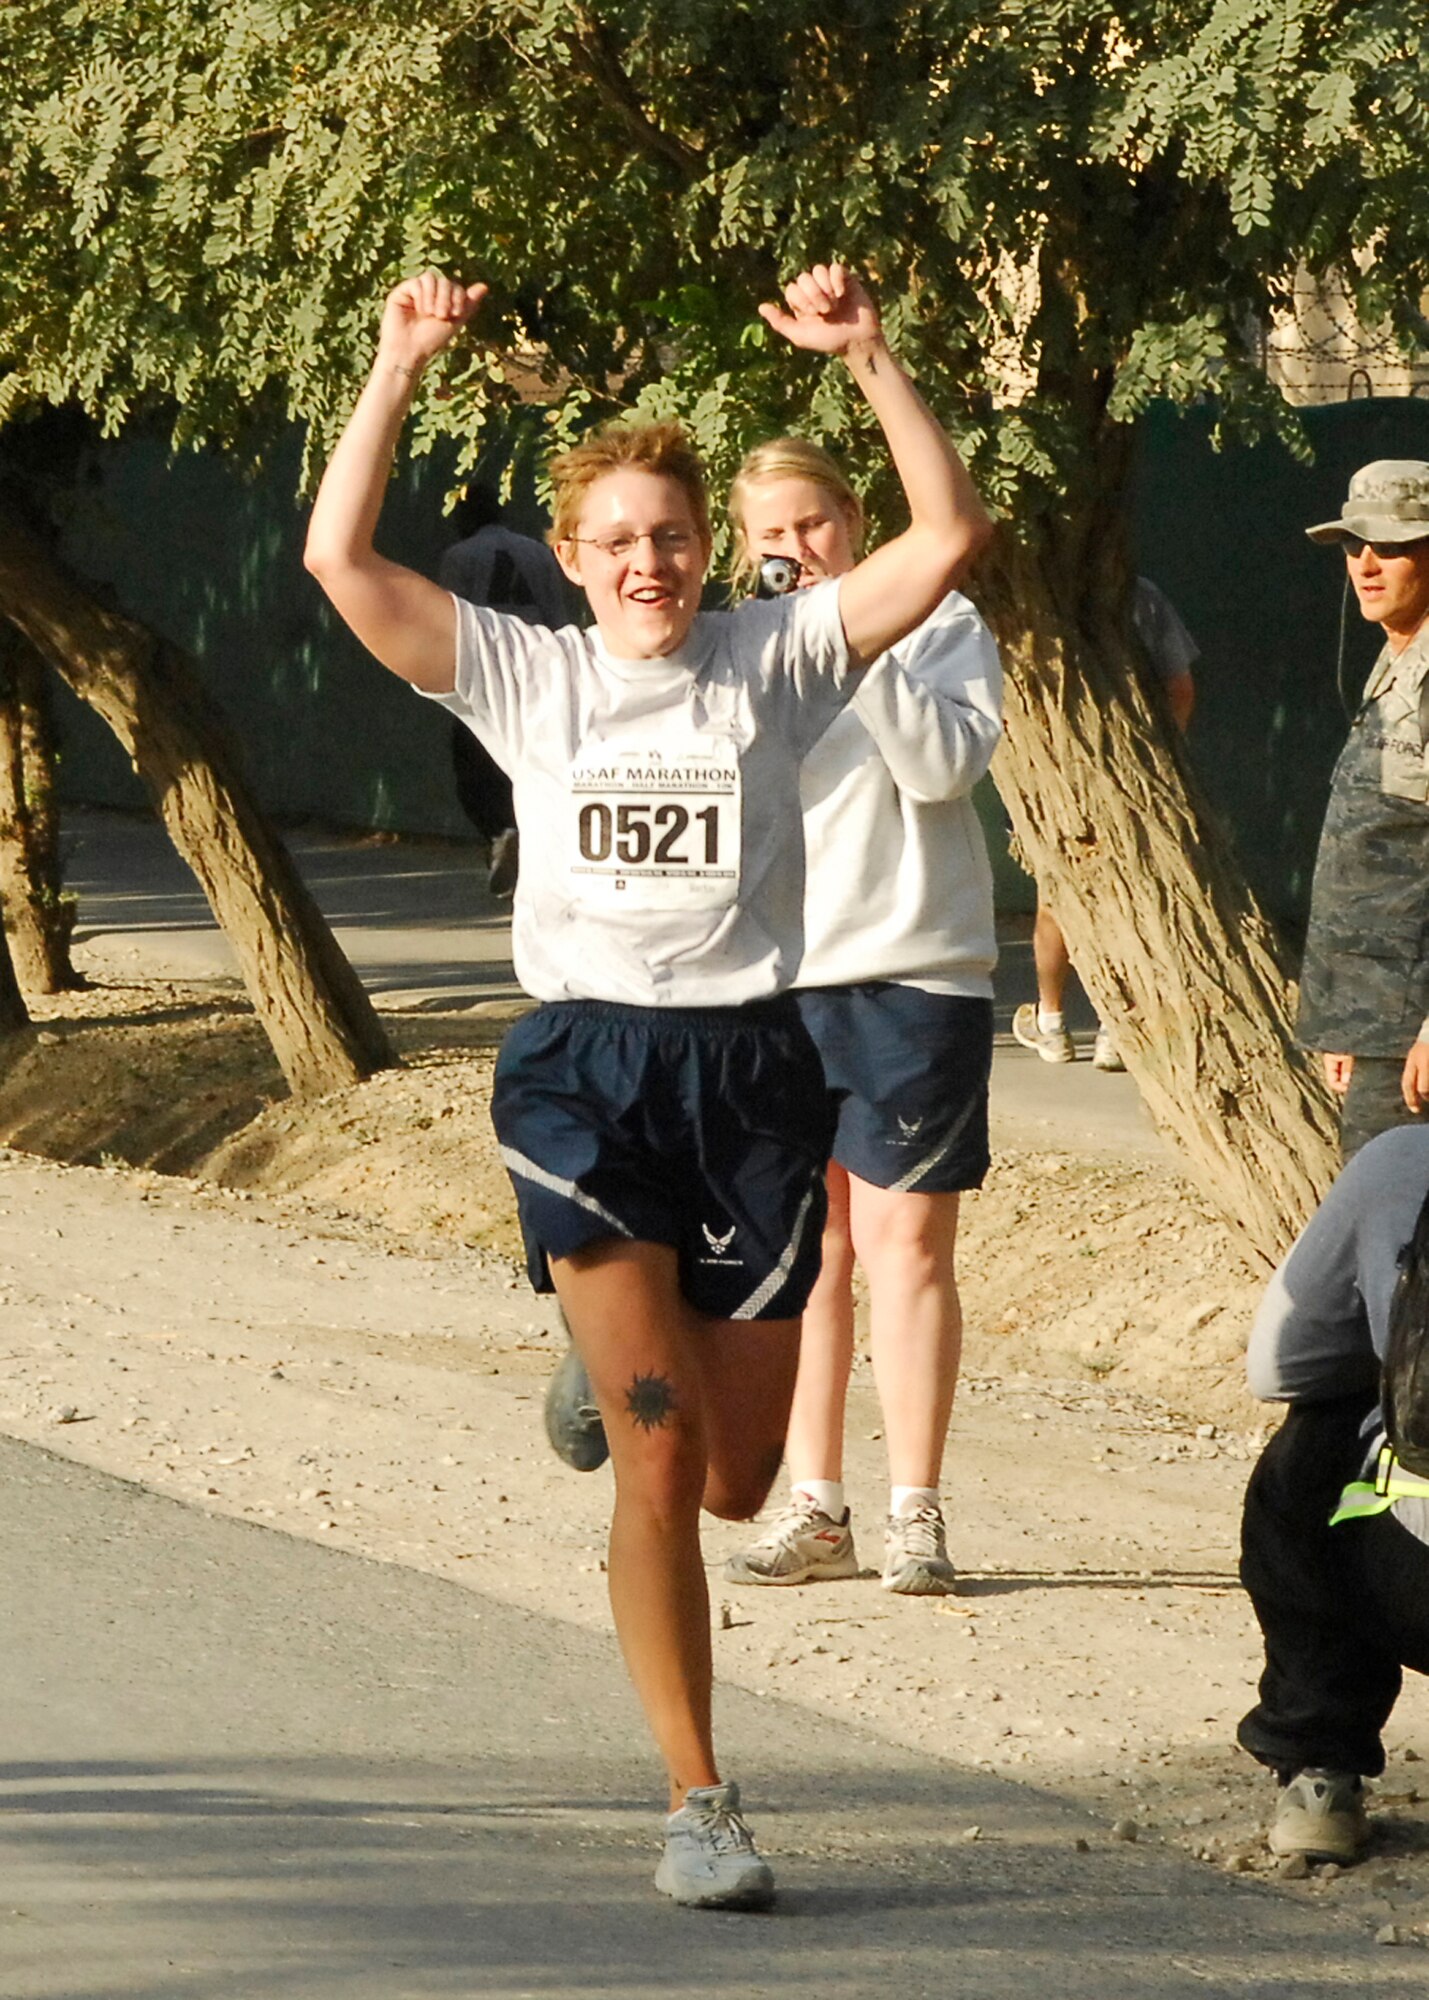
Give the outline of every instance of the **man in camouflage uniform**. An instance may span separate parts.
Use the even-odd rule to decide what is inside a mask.
[[[1298,1039],[1322,1055],[1327,1083],[1340,1099],[1342,1148],[1346,1160],[1377,1132],[1421,1118],[1429,1104],[1429,548],[1429,462],[1377,461],[1354,473],[1342,517],[1306,531],[1315,542],[1341,545],[1363,618],[1380,626],[1385,640],[1334,773],[1317,859],[1301,983]]]

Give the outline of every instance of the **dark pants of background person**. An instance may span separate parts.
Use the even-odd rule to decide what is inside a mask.
[[[515,825],[512,784],[509,778],[479,740],[460,721],[454,721],[451,739],[452,768],[459,805],[465,815],[489,844]]]
[[[1237,1732],[1240,1745],[1286,1780],[1306,1766],[1378,1776],[1385,1766],[1381,1734],[1402,1685],[1402,1666],[1429,1674],[1429,1548],[1388,1513],[1330,1527],[1329,1520],[1345,1484],[1359,1477],[1365,1453],[1361,1427],[1371,1405],[1363,1395],[1348,1400],[1292,1406],[1252,1472],[1243,1509],[1241,1574],[1264,1635],[1266,1659],[1258,1704],[1244,1717]]]
[[[1346,1162],[1368,1141],[1382,1132],[1402,1125],[1422,1122],[1423,1114],[1410,1113],[1403,1099],[1400,1085],[1404,1058],[1356,1057],[1348,1091],[1341,1103],[1340,1115],[1342,1160]]]

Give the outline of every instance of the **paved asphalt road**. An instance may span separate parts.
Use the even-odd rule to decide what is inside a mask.
[[[12,2000],[400,2000],[413,1996],[767,1995],[1132,2000],[1253,1993],[1285,2000],[1423,1992],[1423,1956],[1380,1948],[1324,1911],[1145,1846],[1121,1846],[1080,1815],[1033,1791],[950,1766],[929,1766],[875,1738],[752,1694],[721,1693],[721,1738],[783,1885],[779,1911],[766,1917],[681,1913],[653,1894],[656,1774],[611,1644],[441,1582],[192,1510],[26,1446],[0,1441],[0,1589],[6,1609],[0,1737],[0,1995]]]

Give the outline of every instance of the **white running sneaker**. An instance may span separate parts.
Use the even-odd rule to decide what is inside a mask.
[[[847,1579],[859,1575],[848,1508],[839,1522],[823,1512],[809,1496],[796,1490],[787,1504],[753,1543],[727,1560],[723,1574],[730,1583],[760,1585],[796,1585],[808,1581]]]
[[[898,1594],[921,1595],[953,1594],[957,1575],[947,1553],[943,1515],[938,1507],[924,1505],[888,1518],[885,1540],[885,1559],[881,1586]]]
[[[1048,1063],[1059,1064],[1073,1063],[1076,1059],[1076,1051],[1071,1035],[1066,1029],[1044,1030],[1040,1027],[1037,1006],[1032,1003],[1024,1003],[1016,1009],[1012,1022],[1012,1035],[1020,1045],[1032,1050]]]
[[[1096,1035],[1092,1060],[1093,1067],[1098,1071],[1116,1073],[1125,1071],[1126,1066],[1117,1049],[1110,1031],[1104,1026],[1100,1026]]]
[[[720,1785],[689,1790],[684,1806],[666,1818],[665,1850],[655,1875],[655,1887],[679,1904],[691,1907],[757,1910],[770,1908],[775,1898],[774,1878],[768,1863],[758,1855],[753,1838],[739,1811],[740,1799],[737,1783],[728,1780]]]

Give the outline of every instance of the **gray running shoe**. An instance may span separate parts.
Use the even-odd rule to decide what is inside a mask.
[[[855,1578],[859,1572],[847,1508],[841,1522],[824,1513],[810,1497],[797,1491],[754,1543],[727,1559],[723,1574],[728,1581],[740,1584],[765,1585],[797,1585],[807,1581]]]
[[[1048,1063],[1059,1064],[1073,1063],[1076,1059],[1076,1052],[1071,1035],[1065,1028],[1045,1031],[1039,1026],[1038,1009],[1034,1003],[1025,1003],[1016,1009],[1012,1023],[1012,1036],[1021,1045],[1032,1050]]]
[[[882,1587],[896,1593],[914,1595],[938,1595],[954,1593],[957,1574],[947,1554],[943,1516],[939,1508],[924,1505],[888,1518],[885,1540],[885,1556]]]
[[[1099,1026],[1095,1040],[1092,1061],[1094,1069],[1105,1072],[1125,1072],[1126,1066],[1116,1047],[1110,1031],[1104,1026]]]
[[[738,1784],[728,1781],[716,1786],[693,1789],[687,1793],[685,1805],[666,1819],[665,1850],[655,1875],[655,1887],[677,1903],[691,1907],[760,1910],[770,1908],[775,1898],[774,1876],[768,1864],[759,1855],[739,1809]]]
[[[544,1406],[546,1435],[555,1454],[571,1468],[584,1473],[598,1469],[609,1455],[607,1437],[587,1373],[574,1345],[570,1345],[548,1386]]]
[[[1276,1856],[1303,1856],[1308,1860],[1353,1863],[1359,1856],[1370,1838],[1362,1781],[1358,1774],[1309,1766],[1299,1772],[1282,1788],[1268,1836],[1268,1845]]]

